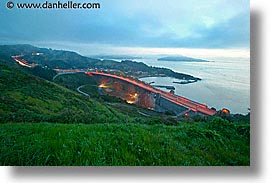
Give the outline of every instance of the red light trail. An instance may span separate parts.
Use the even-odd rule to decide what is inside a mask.
[[[147,91],[157,94],[159,94],[164,98],[178,105],[183,106],[186,108],[195,112],[199,112],[208,115],[212,116],[216,114],[216,110],[208,108],[207,106],[183,97],[175,95],[172,93],[163,91],[152,87],[151,85],[144,83],[141,81],[130,78],[124,77],[121,74],[120,76],[96,71],[97,72],[86,72],[85,71],[80,69],[70,70],[71,69],[64,70],[56,68],[54,70],[60,73],[69,73],[84,72],[88,75],[91,76],[96,75],[109,77],[124,81],[139,87]],[[32,67],[36,65],[37,64],[30,64],[26,61],[23,59],[19,59],[25,55],[18,55],[16,56],[12,56],[13,59],[21,65],[27,67]],[[121,89],[121,84],[117,83],[115,85],[115,89]],[[102,86],[103,88],[105,84],[103,81]],[[133,102],[132,100],[129,102]]]
[[[159,94],[164,98],[174,103],[185,107],[195,112],[198,112],[212,116],[216,114],[216,110],[214,110],[209,108],[205,105],[188,99],[184,97],[179,96],[169,93],[171,92],[166,92],[152,87],[151,85],[143,83],[142,81],[138,81],[134,79],[116,75],[95,71],[97,72],[84,72],[87,74],[91,76],[96,75],[109,77],[117,79],[130,83],[139,87],[143,89],[154,93]]]

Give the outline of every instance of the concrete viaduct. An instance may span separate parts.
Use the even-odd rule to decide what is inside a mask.
[[[86,75],[104,78],[107,78],[120,81],[134,86],[140,91],[146,91],[147,95],[146,94],[147,98],[146,100],[150,100],[150,103],[154,103],[148,108],[152,108],[157,111],[162,112],[169,111],[173,112],[179,116],[182,115],[188,116],[191,115],[191,116],[199,114],[202,115],[212,116],[216,114],[216,110],[209,108],[204,104],[201,104],[181,96],[176,95],[172,93],[163,91],[152,87],[152,86],[143,82],[132,78],[120,76],[112,74],[101,72],[95,71],[97,72],[85,72]],[[144,99],[145,95],[143,95]]]

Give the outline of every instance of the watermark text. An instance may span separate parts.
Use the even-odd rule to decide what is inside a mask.
[[[100,3],[94,2],[86,2],[82,3],[71,1],[64,2],[58,1],[52,2],[46,1],[43,3],[15,3],[11,1],[8,1],[6,4],[7,8],[10,9],[16,8],[19,9],[99,9],[101,8]]]

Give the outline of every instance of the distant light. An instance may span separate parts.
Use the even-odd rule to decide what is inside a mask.
[[[221,110],[222,113],[226,114],[226,115],[230,113],[230,111],[229,110],[224,108],[224,109]]]
[[[130,104],[132,104],[136,101],[129,100],[125,101]]]
[[[104,88],[107,87],[103,84],[100,84],[99,86],[100,88]]]

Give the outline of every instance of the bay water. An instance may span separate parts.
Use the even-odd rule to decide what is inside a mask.
[[[201,78],[202,80],[194,83],[184,84],[177,84],[172,81],[181,81],[177,79],[168,77],[152,77],[142,78],[140,79],[146,82],[155,82],[154,85],[167,85],[175,87],[175,94],[182,96],[201,103],[205,104],[209,107],[213,107],[219,110],[223,108],[227,108],[233,113],[247,114],[249,112],[248,108],[250,108],[250,58],[214,58],[207,62],[190,62],[168,61],[158,61],[156,57],[152,57],[148,58],[144,57],[144,58],[135,60],[135,61],[142,62],[150,66],[162,67],[171,69],[174,71],[192,75],[192,76]],[[168,91],[163,88],[159,88],[165,91]]]

